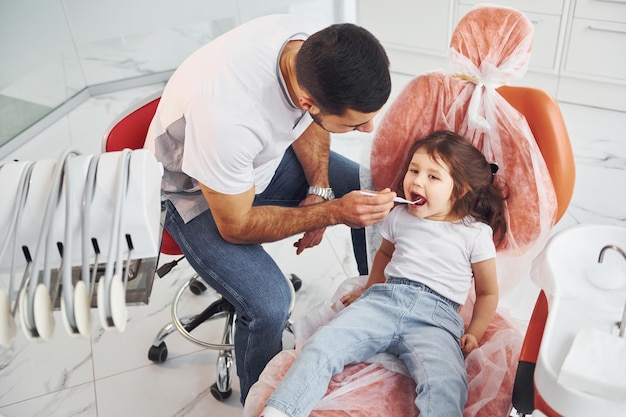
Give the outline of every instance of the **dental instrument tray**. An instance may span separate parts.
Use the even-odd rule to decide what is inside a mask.
[[[0,204],[0,228],[4,239],[0,244],[0,345],[11,346],[17,327],[21,327],[28,340],[50,340],[54,331],[53,309],[58,309],[66,330],[69,334],[89,337],[91,333],[91,308],[96,307],[103,329],[124,331],[128,319],[127,304],[148,303],[160,247],[161,229],[160,187],[163,168],[149,150],[125,150],[97,155],[84,155],[72,150],[63,151],[57,160],[13,161],[0,166],[0,188],[7,204]]]

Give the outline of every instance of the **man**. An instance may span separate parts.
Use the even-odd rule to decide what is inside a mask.
[[[146,140],[146,147],[154,152],[165,168],[162,190],[167,213],[165,226],[177,242],[195,271],[236,307],[235,351],[242,403],[268,361],[282,349],[281,339],[288,313],[290,290],[282,272],[260,245],[305,232],[295,244],[297,254],[320,243],[326,226],[342,223],[354,228],[353,241],[361,273],[367,273],[363,227],[382,221],[393,206],[394,192],[386,189],[372,197],[359,194],[359,165],[330,151],[330,132],[372,131],[374,117],[389,97],[391,87],[387,56],[379,42],[367,30],[351,24],[334,25],[308,36],[293,15],[264,16],[235,28],[196,51],[175,71],[165,88]]]

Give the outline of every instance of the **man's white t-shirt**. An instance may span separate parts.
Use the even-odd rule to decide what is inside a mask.
[[[286,150],[302,133],[312,121],[309,115],[296,107],[288,95],[278,62],[282,50],[289,40],[303,40],[318,28],[289,15],[272,15],[258,18],[235,28],[196,51],[179,66],[166,85],[158,108],[147,135],[145,147],[152,150],[165,167],[163,184],[164,198],[172,200],[183,219],[188,221],[208,208],[198,183],[224,194],[239,194],[254,187],[257,195],[267,187]]]
[[[466,300],[473,281],[473,275],[471,264],[494,258],[496,253],[491,226],[468,217],[457,222],[436,221],[419,218],[409,214],[406,205],[401,205],[393,209],[383,222],[381,230],[382,237],[395,245],[395,249],[391,259],[384,272],[386,278],[405,278],[422,283],[438,293],[462,305]]]

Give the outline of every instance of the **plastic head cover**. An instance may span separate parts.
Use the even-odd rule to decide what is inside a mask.
[[[507,237],[506,248],[521,251],[547,233],[553,227],[556,210],[556,197],[549,173],[533,135],[523,117],[499,95],[495,89],[523,76],[527,68],[533,41],[533,25],[525,15],[515,9],[488,6],[475,8],[460,21],[452,35],[449,62],[451,73],[467,82],[452,104],[447,115],[453,124],[481,150],[488,160],[497,162],[503,168],[495,178],[505,181],[508,186],[507,206],[509,230]],[[459,124],[454,120],[460,109],[466,109],[464,120]]]
[[[527,69],[533,42],[533,25],[524,15],[516,10],[502,7],[481,6],[472,10],[460,20],[452,35],[449,56],[449,70],[457,77],[472,82],[475,86],[468,85],[467,92],[452,103],[452,110],[465,104],[467,93],[471,92],[471,98],[467,113],[469,129],[484,132],[497,129],[493,113],[495,104],[493,95],[497,95],[496,88],[523,77]]]

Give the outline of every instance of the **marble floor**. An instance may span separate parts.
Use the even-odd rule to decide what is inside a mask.
[[[43,343],[28,342],[19,330],[13,348],[0,350],[0,415],[6,417],[96,417],[139,416],[232,417],[242,415],[238,400],[238,384],[235,377],[233,397],[223,402],[215,401],[208,389],[214,381],[216,352],[199,347],[174,334],[167,339],[169,358],[163,364],[155,365],[147,358],[147,351],[156,333],[170,318],[170,303],[175,291],[193,272],[184,261],[163,279],[155,278],[150,304],[131,306],[126,332],[104,331],[94,316],[91,339],[69,337],[65,332],[59,316],[53,340]],[[626,129],[626,114],[562,103],[561,107],[571,136],[577,165],[576,189],[570,208],[555,230],[559,230],[580,223],[600,223],[626,226]],[[350,255],[349,230],[342,225],[328,229],[322,244],[296,257],[292,244],[295,238],[265,245],[284,272],[297,274],[305,283],[298,294],[293,318],[296,322],[319,302],[328,299],[340,282],[357,274],[356,266]],[[54,158],[63,148],[72,147],[86,153],[99,153],[100,137],[112,120],[128,106],[162,87],[156,85],[92,97],[6,159],[27,159]],[[515,301],[504,296],[500,308],[519,319],[522,327],[529,316],[538,289],[528,281],[515,291]],[[364,164],[368,163],[371,134],[347,134],[333,138],[333,149]],[[192,296],[186,295],[182,310],[192,312],[206,304],[211,295]],[[394,74],[394,96],[409,78]],[[199,337],[217,333],[222,329],[209,326],[200,330]]]

